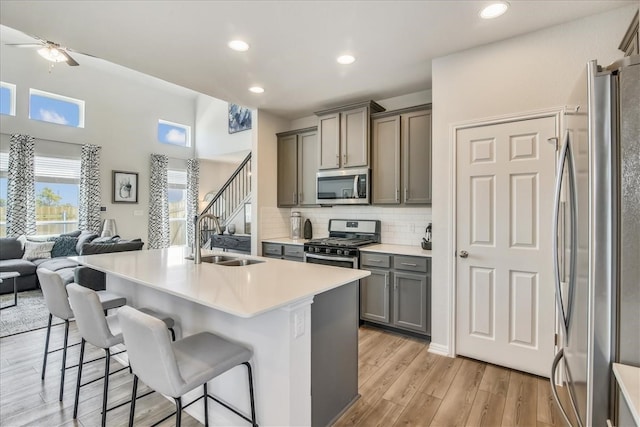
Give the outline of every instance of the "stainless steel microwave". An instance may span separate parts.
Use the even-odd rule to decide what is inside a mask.
[[[370,170],[367,168],[359,168],[357,169],[346,169],[323,171],[317,172],[316,201],[317,204],[326,205],[351,204],[370,204]]]

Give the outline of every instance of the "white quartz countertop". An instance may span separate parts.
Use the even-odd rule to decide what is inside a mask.
[[[640,425],[640,367],[639,367],[615,363],[613,365],[613,371],[619,386],[635,421],[636,425]]]
[[[369,245],[359,249],[362,252],[389,253],[392,254],[414,256],[426,257],[431,258],[432,250],[424,250],[419,246],[406,245],[388,244],[378,244],[374,245]]]
[[[278,238],[270,238],[262,240],[263,243],[275,243],[280,244],[299,245],[303,245],[311,239],[291,239],[288,237],[280,237]]]
[[[265,262],[243,266],[223,266],[204,262],[197,265],[191,260],[185,259],[187,248],[176,247],[167,249],[146,250],[83,256],[69,257],[81,264],[131,281],[170,294],[240,317],[249,318],[305,299],[370,275],[368,271],[304,263],[268,258],[203,250],[203,254],[215,254],[240,258],[258,259]]]

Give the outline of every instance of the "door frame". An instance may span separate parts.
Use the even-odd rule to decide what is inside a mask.
[[[457,179],[458,131],[475,127],[495,125],[531,119],[548,118],[554,118],[557,131],[556,139],[559,144],[564,123],[564,114],[566,110],[574,111],[569,106],[558,107],[496,116],[450,124],[450,139],[452,143],[450,147],[450,179],[451,185],[449,189],[450,205],[450,216],[451,226],[449,230],[449,241],[453,250],[448,257],[448,266],[451,279],[451,285],[449,289],[450,312],[449,325],[449,356],[453,357],[457,356],[457,338],[456,334],[457,322],[457,288],[458,284],[457,271]],[[554,302],[556,333],[558,333],[556,306]]]

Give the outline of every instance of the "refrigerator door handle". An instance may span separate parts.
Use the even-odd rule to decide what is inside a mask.
[[[557,367],[560,361],[564,356],[564,349],[560,349],[554,358],[551,369],[550,382],[552,394],[555,401],[564,419],[567,426],[573,426],[560,400],[555,382]],[[583,427],[583,426],[577,414],[575,407],[573,407],[576,420],[579,427]],[[572,406],[573,406],[573,402],[571,400]]]
[[[572,152],[570,142],[570,136],[568,131],[561,150],[558,162],[558,172],[555,189],[554,212],[553,230],[554,240],[553,251],[556,297],[556,301],[563,325],[563,334],[567,339],[571,313],[572,302],[576,278],[577,244],[577,197]],[[565,172],[565,164],[567,167],[567,182],[569,190],[570,208],[570,230],[571,238],[569,272],[568,278],[569,282],[567,300],[567,307],[566,312],[563,303],[561,286],[560,267],[559,244],[559,232],[560,210],[562,185]]]

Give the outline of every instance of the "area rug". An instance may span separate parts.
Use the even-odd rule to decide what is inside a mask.
[[[0,311],[0,337],[4,337],[37,329],[44,328],[47,326],[49,312],[46,306],[41,290],[18,292],[18,302],[17,306],[5,308]],[[13,303],[14,293],[0,295],[0,305],[3,307]],[[54,317],[54,324],[62,323],[63,321]]]

